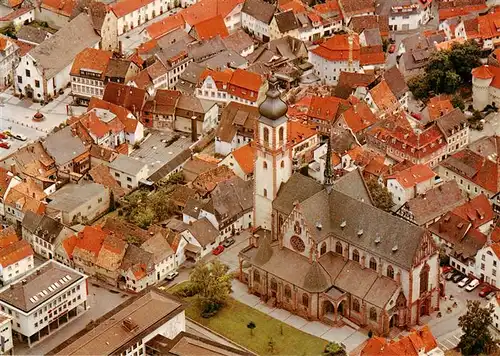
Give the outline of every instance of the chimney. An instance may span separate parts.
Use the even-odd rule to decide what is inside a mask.
[[[22,285],[26,285],[27,284],[27,280],[25,279],[22,280]]]

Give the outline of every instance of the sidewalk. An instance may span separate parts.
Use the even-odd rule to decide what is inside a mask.
[[[352,323],[339,327],[332,327],[317,321],[309,321],[303,318],[293,314],[285,310],[276,308],[271,308],[261,301],[257,296],[249,294],[247,290],[247,286],[237,280],[233,280],[232,285],[233,292],[231,296],[238,301],[256,309],[295,328],[328,341],[332,341],[344,344],[348,353],[353,350],[369,338],[367,335],[359,330],[359,327]]]

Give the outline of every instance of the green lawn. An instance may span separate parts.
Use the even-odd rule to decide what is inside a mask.
[[[255,352],[260,355],[270,355],[268,346],[269,338],[272,337],[275,343],[274,354],[279,355],[321,355],[327,341],[303,332],[277,320],[257,310],[235,300],[230,298],[226,306],[213,317],[208,319],[202,318],[199,310],[194,302],[195,297],[185,299],[190,304],[186,310],[186,315],[190,318],[235,342]],[[252,320],[256,325],[252,337],[246,325]],[[281,327],[282,325],[283,335],[281,335]]]

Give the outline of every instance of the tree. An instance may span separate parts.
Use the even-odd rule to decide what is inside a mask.
[[[325,355],[332,356],[346,356],[347,354],[345,350],[342,346],[335,342],[329,342],[325,347],[323,354]]]
[[[247,324],[247,327],[250,331],[252,337],[253,335],[253,331],[256,327],[256,324],[252,321],[251,321]]]
[[[462,328],[463,334],[458,345],[463,355],[476,355],[484,353],[489,354],[492,352],[491,348],[494,347],[494,343],[488,327],[492,322],[492,314],[494,309],[491,304],[486,307],[481,307],[480,301],[473,301],[469,300],[467,303],[467,310],[466,314],[459,317],[458,325]]]
[[[387,188],[379,184],[378,184],[377,180],[372,178],[367,181],[367,185],[374,203],[376,207],[385,211],[390,211],[394,204],[392,199],[392,195],[387,189]]]
[[[160,190],[148,198],[147,205],[154,208],[155,216],[155,221],[161,221],[165,220],[171,216],[176,210],[175,206],[172,201],[168,196],[165,190]]]
[[[449,58],[455,71],[461,78],[463,83],[467,83],[471,81],[472,77],[471,73],[473,68],[480,66],[481,49],[476,41],[473,40],[462,43],[455,43],[453,44],[449,54]]]
[[[408,82],[408,86],[410,90],[413,94],[415,98],[419,100],[427,98],[429,95],[429,87],[426,76],[424,75],[419,75],[412,77]]]
[[[465,104],[462,98],[458,95],[454,95],[451,101],[452,104],[454,108],[459,108],[463,111],[465,108]]]
[[[210,263],[198,263],[190,275],[190,283],[195,291],[197,292],[197,300],[202,309],[202,313],[208,312],[213,314],[224,305],[231,291],[231,284],[232,276],[229,272],[229,267],[218,260],[215,260]]]

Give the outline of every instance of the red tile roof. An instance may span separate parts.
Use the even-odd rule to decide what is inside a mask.
[[[72,258],[74,249],[78,240],[76,235],[71,235],[71,236],[65,239],[62,244],[65,251],[70,259]]]
[[[373,337],[367,341],[366,345],[361,351],[360,356],[417,356],[421,354],[420,350],[424,350],[426,353],[438,347],[437,341],[427,325],[426,325],[419,330],[414,330],[407,336],[402,337],[395,341],[389,341],[384,338],[378,337]]]
[[[321,120],[326,121],[333,121],[336,117],[341,104],[348,106],[348,101],[335,97],[331,96],[325,97],[313,96],[302,99],[304,104],[308,104],[305,100],[309,101],[307,112],[307,117]],[[296,104],[298,106],[300,102]]]
[[[349,59],[350,55],[349,35],[335,35],[326,41],[320,44],[319,46],[312,50],[312,54],[313,53],[321,57],[331,61],[344,61]],[[352,38],[353,42],[352,47],[352,60],[360,60],[360,54],[359,35],[353,35]]]
[[[495,66],[484,65],[480,67],[478,67],[473,69],[472,72],[473,77],[486,80],[488,79],[492,79],[490,86],[492,86],[498,89],[500,89],[500,68]]]
[[[157,39],[176,29],[185,27],[185,22],[183,17],[179,14],[174,14],[176,15],[169,16],[162,20],[154,23],[146,27],[146,31],[152,39]]]
[[[369,47],[361,47],[360,50],[360,65],[363,66],[381,64],[385,63],[385,54],[382,49],[382,46],[373,46]]]
[[[229,34],[229,33],[223,19],[220,15],[214,17],[203,21],[194,26],[199,40],[205,40],[213,38],[219,36],[222,38],[226,38]]]
[[[49,10],[54,13],[69,17],[73,15],[77,4],[77,0],[42,0],[41,8]]]
[[[416,133],[411,129],[398,127],[392,131],[389,132],[389,136],[393,139],[388,139],[387,145],[398,151],[404,152],[409,156],[418,159],[430,156],[430,155],[446,146],[446,140],[443,139],[441,131],[434,125],[425,130],[417,133]]]
[[[478,5],[471,5],[452,7],[454,8],[439,9],[439,20],[440,22],[450,18],[462,16],[462,17],[474,12],[477,13],[482,12],[488,8],[486,4],[480,4]]]
[[[415,186],[420,183],[430,180],[437,175],[427,165],[421,164],[417,164],[397,173],[392,176],[388,177],[388,179],[393,178],[397,180],[404,188],[411,188]]]
[[[495,193],[499,191],[499,175],[498,164],[468,149],[466,149],[456,153],[444,160],[441,164],[442,166],[451,170],[488,191]]]
[[[493,243],[490,247],[495,254],[496,254],[497,258],[500,258],[500,243],[496,242],[498,243]],[[498,297],[497,295],[497,299],[498,301]]]
[[[0,17],[0,21],[12,21],[28,12],[33,10],[33,7],[22,7],[12,12],[1,18]]]
[[[209,69],[205,69],[200,76],[199,81],[201,83],[209,76],[215,81],[216,85],[219,90],[224,90],[224,89],[227,85],[231,79],[233,73],[231,69],[227,69],[223,71],[217,71]]]
[[[240,147],[232,152],[233,157],[238,163],[243,171],[247,175],[253,173],[254,168],[255,148],[250,143]]]
[[[0,265],[4,268],[11,265],[16,263],[28,257],[34,255],[31,245],[25,240],[19,240],[12,243],[4,248],[0,249]]]
[[[14,228],[12,227],[8,227],[8,228],[0,230],[0,249],[4,248],[13,243],[19,240],[19,239]]]
[[[111,5],[110,7],[113,13],[119,18],[124,17],[124,16],[133,12],[153,2],[153,0],[122,0]]]
[[[488,222],[492,221],[494,217],[494,212],[491,204],[487,197],[483,194],[481,194],[476,197],[472,199],[468,202],[454,209],[453,213],[472,223],[473,228],[477,228]]]
[[[14,41],[19,48],[20,48],[19,55],[21,57],[22,57],[34,48],[36,46],[18,40],[14,40]]]
[[[283,12],[290,10],[291,10],[296,14],[307,12],[305,7],[301,1],[291,0],[281,0],[279,1],[278,2],[278,8]]]
[[[258,74],[248,71],[241,69],[236,69],[233,74],[229,83],[231,85],[257,92],[259,91],[263,83],[262,77]]]
[[[223,19],[227,16],[239,5],[244,3],[244,0],[202,0],[198,2],[181,11],[180,13],[184,19],[190,26],[194,26],[199,23],[203,21],[214,17],[220,15]]]
[[[91,254],[95,257],[97,257],[104,241],[107,235],[100,226],[85,226],[85,228],[77,234],[77,240],[75,248],[85,251]]]
[[[374,103],[375,103],[379,110],[386,112],[392,112],[399,107],[399,103],[397,99],[391,90],[389,86],[385,80],[383,80],[369,91]]]
[[[287,137],[288,141],[294,146],[308,139],[317,134],[317,131],[313,128],[298,121],[289,120],[288,123]]]
[[[354,133],[358,133],[371,126],[377,122],[377,118],[370,109],[368,105],[363,101],[359,101],[358,103],[352,106],[345,111],[342,115],[344,120],[346,124]]]
[[[112,58],[113,54],[111,51],[106,51],[98,49],[90,48],[85,49],[76,56],[71,69],[70,74],[73,75],[80,75],[80,70],[89,70],[96,71],[100,72],[100,79],[104,79],[104,76],[110,59]]]
[[[427,107],[429,114],[429,120],[432,121],[436,120],[440,117],[452,111],[454,108],[450,100],[450,97],[446,95],[441,95],[432,97],[427,105]]]

